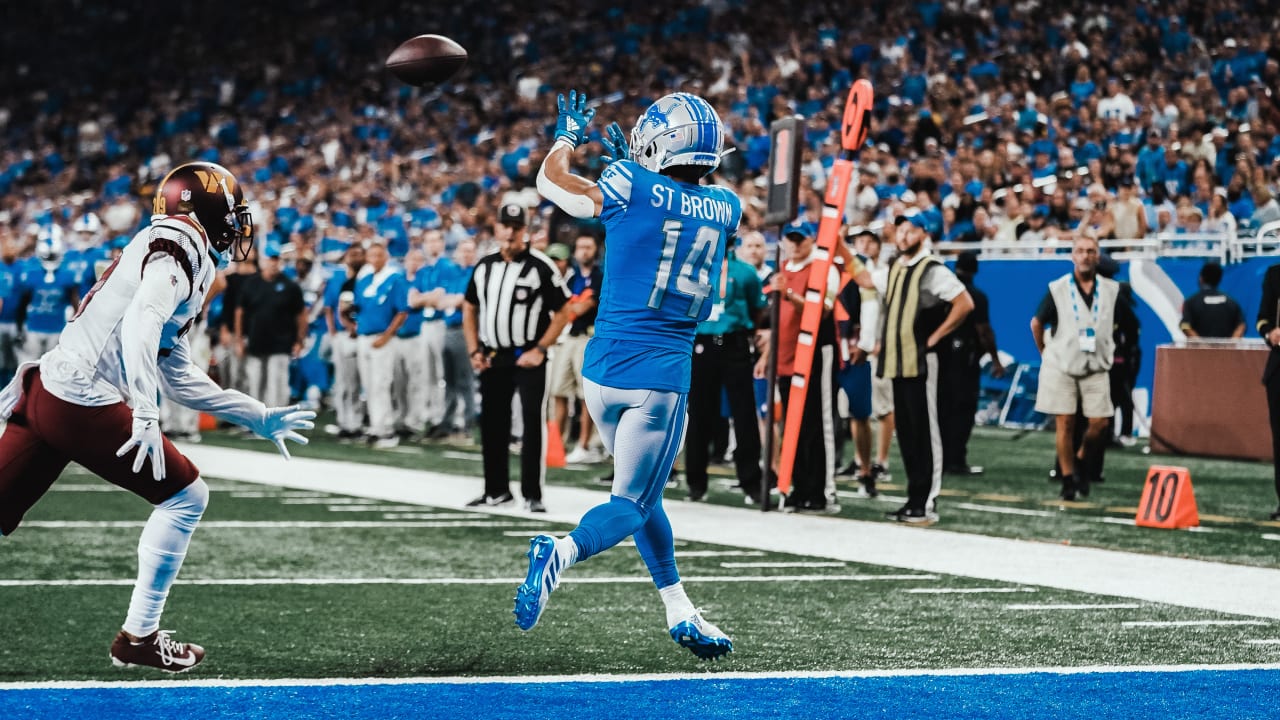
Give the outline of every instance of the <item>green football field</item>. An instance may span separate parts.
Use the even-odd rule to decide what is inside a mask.
[[[744,671],[825,671],[1268,663],[1280,662],[1280,621],[1138,600],[706,543],[680,542],[676,551],[692,597],[736,641],[736,652],[715,665],[701,663],[669,639],[659,599],[633,546],[619,546],[571,570],[538,627],[524,634],[513,624],[511,599],[526,570],[524,555],[530,535],[571,529],[537,516],[500,516],[378,500],[348,495],[267,486],[212,477],[212,500],[166,612],[164,626],[211,650],[199,677],[231,679],[546,675]],[[989,467],[982,478],[947,481],[940,529],[1102,547],[1274,568],[1280,531],[1261,519],[1270,508],[1270,467],[1254,464],[1188,460],[1207,532],[1147,530],[1129,525],[1147,464],[1159,460],[1131,451],[1115,454],[1091,502],[1062,506],[1045,480],[1050,437],[983,432],[973,443],[973,459]],[[128,603],[138,534],[149,510],[146,503],[72,467],[0,549],[0,600],[10,637],[37,636],[40,642],[0,645],[0,682],[151,678],[149,671],[115,672],[106,651]],[[298,455],[477,475],[476,448],[410,447],[381,452],[320,438]],[[893,501],[846,499],[841,518],[876,520]],[[607,491],[592,480],[603,468],[553,471],[551,483]],[[751,512],[733,491],[716,484],[711,501]],[[207,443],[270,449],[267,444],[216,434]],[[679,502],[683,488],[673,488],[667,502]]]

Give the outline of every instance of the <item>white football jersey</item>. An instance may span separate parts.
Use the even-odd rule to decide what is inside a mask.
[[[216,263],[209,253],[208,241],[200,227],[186,216],[152,216],[153,224],[139,232],[83,299],[75,315],[62,332],[58,345],[40,360],[41,380],[47,390],[62,400],[84,406],[101,406],[123,401],[132,404],[129,397],[129,373],[144,373],[156,377],[158,358],[150,358],[150,367],[127,368],[121,340],[122,321],[129,310],[141,283],[144,263],[163,257],[171,258],[176,266],[170,279],[176,288],[190,290],[180,295],[173,307],[145,308],[167,318],[161,331],[159,351],[162,356],[171,352],[202,310],[205,296],[215,277]]]

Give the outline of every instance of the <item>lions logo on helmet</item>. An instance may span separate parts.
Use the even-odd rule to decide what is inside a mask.
[[[649,171],[658,172],[673,166],[700,166],[706,168],[704,174],[713,171],[720,163],[723,146],[723,130],[717,113],[707,101],[698,96],[686,93],[674,93],[663,97],[653,103],[638,120],[631,134],[631,147],[634,160]]]
[[[58,269],[65,252],[64,232],[58,225],[44,226],[38,234],[35,250],[35,255],[44,270],[51,273]]]

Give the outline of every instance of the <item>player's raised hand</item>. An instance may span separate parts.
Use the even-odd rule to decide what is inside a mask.
[[[154,419],[141,419],[135,417],[132,422],[132,434],[128,441],[117,450],[117,457],[124,457],[130,450],[137,448],[131,471],[136,474],[140,472],[147,458],[150,457],[153,477],[157,482],[163,480],[165,473],[165,468],[163,438],[160,431],[158,421]]]
[[[284,441],[289,440],[304,446],[310,441],[297,431],[314,429],[315,411],[303,410],[296,405],[292,406],[267,408],[258,427],[250,428],[258,435],[273,442],[285,459],[292,459]]]
[[[580,94],[575,90],[571,90],[567,100],[563,94],[557,95],[557,104],[558,114],[556,126],[555,139],[568,141],[575,149],[583,140],[585,130],[595,115],[595,108],[587,108],[587,97],[585,93]]]
[[[631,159],[631,153],[627,139],[618,123],[613,122],[606,129],[606,137],[601,139],[601,142],[607,152],[603,155],[609,163]]]

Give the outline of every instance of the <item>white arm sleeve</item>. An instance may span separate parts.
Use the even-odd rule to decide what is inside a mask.
[[[183,337],[168,356],[162,359],[159,365],[166,396],[183,406],[252,428],[260,423],[266,412],[265,404],[238,391],[221,388],[204,372],[192,363],[188,338]]]
[[[148,261],[144,267],[140,284],[121,322],[121,346],[131,406],[135,419],[158,420],[159,416],[157,401],[157,360],[163,327],[189,291],[185,273],[170,255],[157,255]]]
[[[595,203],[591,198],[566,190],[555,183],[545,175],[546,163],[549,158],[563,147],[566,152],[571,152],[570,146],[565,141],[558,141],[553,147],[540,167],[536,181],[537,189],[542,196],[556,205],[571,216],[581,219],[588,219],[595,216]]]

